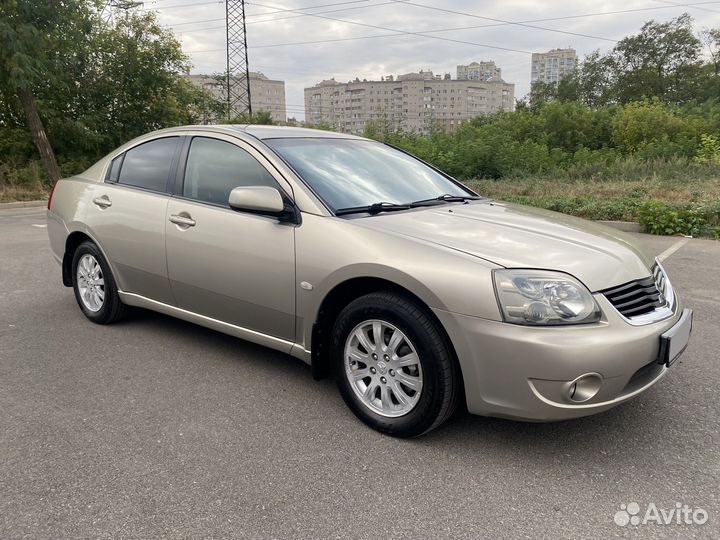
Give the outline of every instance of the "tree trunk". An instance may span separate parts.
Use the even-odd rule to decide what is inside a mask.
[[[51,184],[54,184],[61,176],[59,168],[53,150],[45,132],[42,121],[39,116],[35,100],[31,91],[26,88],[17,88],[16,92],[24,110],[27,123],[47,174]]]

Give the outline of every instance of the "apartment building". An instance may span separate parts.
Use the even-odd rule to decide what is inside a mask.
[[[250,85],[251,103],[253,112],[266,111],[270,112],[273,120],[277,122],[286,122],[286,114],[285,82],[281,80],[273,80],[261,73],[250,71]],[[219,81],[218,77],[205,75],[187,75],[186,77],[192,84],[209,92],[217,99],[226,101],[226,86],[221,75]],[[217,119],[211,118],[205,118],[209,123]]]
[[[562,49],[558,48],[542,53],[533,53],[531,67],[531,83],[538,82],[542,82],[552,84],[556,84],[576,68],[577,60],[577,55],[575,50],[571,48]]]
[[[430,70],[401,75],[396,78],[390,75],[378,81],[358,80],[342,83],[330,78],[304,90],[306,122],[313,124],[327,123],[344,132],[360,134],[368,121],[383,121],[403,131],[426,132],[434,125],[450,131],[471,118],[503,110],[510,111],[514,109],[514,85],[497,78],[488,80],[451,79],[449,74],[435,75]]]
[[[457,65],[456,74],[458,80],[465,80],[488,81],[492,79],[501,79],[501,69],[497,67],[494,61],[482,61],[480,62],[473,62],[467,65]]]

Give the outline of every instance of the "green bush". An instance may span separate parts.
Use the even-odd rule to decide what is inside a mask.
[[[662,235],[679,235],[677,234],[696,236],[702,232],[707,221],[700,211],[690,208],[683,208],[673,207],[661,201],[654,200],[643,203],[638,210],[639,222],[647,233]]]
[[[689,173],[701,166],[720,166],[720,102],[711,101],[701,104],[677,106],[651,100],[602,107],[594,109],[578,103],[557,101],[542,104],[537,107],[477,117],[463,124],[450,134],[432,126],[428,135],[404,133],[395,126],[369,126],[365,134],[401,147],[460,179],[483,178],[519,178],[530,175],[559,175],[582,179],[601,180],[621,174],[623,169],[634,175],[663,175],[667,163],[677,163],[673,170],[685,169]]]
[[[699,163],[702,164],[709,164],[720,165],[720,141],[718,137],[706,134],[702,134],[700,138],[700,143],[695,160]]]

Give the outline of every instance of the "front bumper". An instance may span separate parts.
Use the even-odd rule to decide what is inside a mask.
[[[468,411],[474,414],[535,421],[563,420],[605,411],[639,394],[664,377],[669,368],[659,363],[661,336],[678,322],[683,311],[679,299],[675,303],[673,315],[665,320],[642,326],[632,326],[620,316],[601,294],[596,299],[604,314],[603,320],[597,324],[556,327],[532,327],[515,325],[437,310],[433,310],[448,332],[457,352],[463,374]],[[579,404],[568,397],[568,388],[576,378],[589,373],[600,375],[600,388],[592,398]]]

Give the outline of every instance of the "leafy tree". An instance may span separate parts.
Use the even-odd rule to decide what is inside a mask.
[[[250,117],[247,113],[243,113],[239,116],[235,118],[228,123],[252,124],[263,125],[274,125],[274,121],[272,118],[272,114],[268,111],[260,110],[255,112]]]
[[[538,87],[532,91],[538,95],[533,102],[537,104],[555,99],[580,101],[591,107],[598,107],[615,103],[625,103],[655,97],[667,103],[685,103],[696,99],[703,100],[720,94],[720,30],[705,30],[699,38],[694,35],[691,16],[685,14],[664,23],[650,21],[644,24],[639,34],[624,38],[606,55],[596,51],[586,56],[573,73],[565,78],[557,85],[548,88]],[[703,65],[701,47],[703,42],[708,50],[711,63]]]
[[[543,81],[534,81],[531,85],[529,104],[531,109],[536,109],[543,104],[556,99],[558,94],[557,89],[557,84],[553,83],[547,83]]]
[[[117,18],[115,24],[102,24],[98,20],[93,38],[93,48],[87,71],[83,76],[84,98],[89,105],[81,121],[92,131],[98,134],[102,145],[113,147],[138,135],[163,127],[200,121],[203,111],[203,93],[180,76],[190,70],[190,63],[173,34],[158,23],[154,12],[126,11],[126,16]]]
[[[576,91],[578,100],[591,107],[597,107],[617,101],[615,90],[613,70],[615,66],[612,56],[602,56],[597,50],[587,55],[573,75],[572,81],[577,87]]]
[[[133,137],[149,131],[174,125],[200,123],[208,106],[207,96],[182,77],[191,65],[173,34],[159,25],[154,13],[127,9],[111,23],[99,17],[100,0],[4,0],[0,5],[0,97],[0,128],[3,132],[0,141],[7,139],[5,133],[18,133],[18,129],[28,127],[51,182],[60,176],[56,153],[65,173],[75,173],[106,152]]]
[[[89,30],[88,22],[91,11],[95,6],[92,2],[80,0],[4,0],[0,5],[0,93],[6,102],[18,101],[21,106],[25,123],[30,132],[49,179],[52,183],[60,178],[60,170],[52,147],[48,138],[36,95],[49,87],[61,92],[70,82],[63,67],[72,67],[72,48],[74,44],[83,43]],[[13,111],[5,111],[14,116]]]
[[[704,29],[700,34],[700,41],[706,49],[710,59],[710,64],[713,74],[720,77],[720,28],[717,29]]]
[[[692,99],[698,87],[698,78],[701,66],[701,42],[693,33],[693,20],[688,14],[684,14],[663,24],[652,21],[645,23],[638,35],[626,37],[615,46],[611,55],[611,66],[615,89],[618,101],[624,103],[644,97],[657,97],[666,103],[681,103]]]

